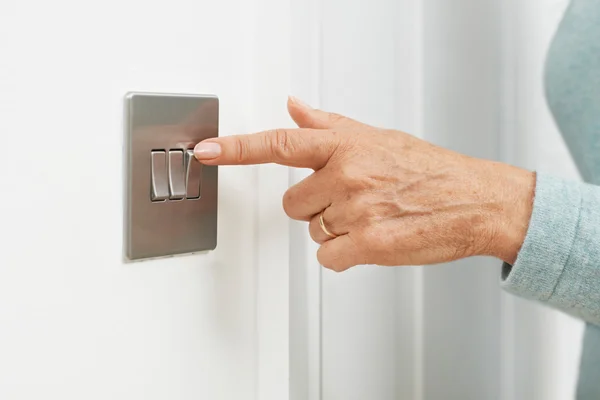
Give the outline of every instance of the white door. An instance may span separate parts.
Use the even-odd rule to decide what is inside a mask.
[[[210,253],[129,264],[123,262],[123,99],[127,91],[212,94],[220,98],[220,135],[242,133],[289,123],[284,110],[289,87],[289,1],[261,0],[117,0],[102,1],[52,0],[5,0],[0,3],[0,135],[2,139],[0,220],[2,236],[0,243],[0,399],[122,399],[285,399],[288,394],[288,221],[281,208],[281,197],[289,182],[287,169],[269,166],[221,169],[219,177],[218,248]]]

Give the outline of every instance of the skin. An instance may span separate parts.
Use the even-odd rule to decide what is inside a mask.
[[[492,256],[513,264],[525,237],[532,210],[535,180],[535,173],[505,164],[469,157],[434,145],[403,132],[377,128],[343,116],[313,109],[294,97],[288,100],[288,111],[300,129],[279,129],[251,134],[209,139],[198,144],[195,149],[196,158],[206,165],[239,165],[275,163],[287,166],[313,169],[314,173],[288,190],[283,199],[284,210],[290,218],[309,222],[310,235],[320,246],[316,256],[322,266],[339,272],[364,263],[391,266],[435,264],[478,255]],[[329,237],[318,224],[321,211],[326,229],[338,237]]]

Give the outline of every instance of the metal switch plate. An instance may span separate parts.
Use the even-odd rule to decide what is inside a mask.
[[[133,260],[212,250],[216,247],[217,233],[217,193],[218,173],[216,167],[202,165],[193,157],[193,147],[202,140],[218,136],[218,113],[219,103],[217,97],[208,95],[186,95],[143,93],[129,93],[126,97],[126,195],[125,238],[126,258]]]

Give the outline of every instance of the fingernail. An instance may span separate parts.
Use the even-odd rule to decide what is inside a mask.
[[[221,147],[219,143],[213,142],[202,142],[197,144],[194,149],[194,153],[195,157],[199,160],[208,160],[216,158],[221,155]]]
[[[290,96],[290,100],[293,101],[291,102],[305,108],[312,109],[308,104],[301,100],[293,96]]]

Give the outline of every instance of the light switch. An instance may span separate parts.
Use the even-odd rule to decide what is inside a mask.
[[[165,201],[169,196],[167,181],[167,174],[166,151],[151,151],[151,197],[152,201]]]
[[[195,199],[200,198],[201,191],[202,165],[194,156],[194,151],[188,149],[186,153],[186,192],[187,190],[186,197],[188,199]]]
[[[202,165],[194,158],[192,148],[201,141],[218,136],[219,112],[219,102],[216,96],[208,95],[139,93],[131,93],[126,96],[125,153],[126,178],[125,241],[125,257],[130,260],[137,260],[211,250],[215,249],[217,241],[218,167]]]
[[[186,194],[186,188],[184,164],[184,154],[182,150],[169,150],[169,179],[170,199],[175,200],[183,199]]]

